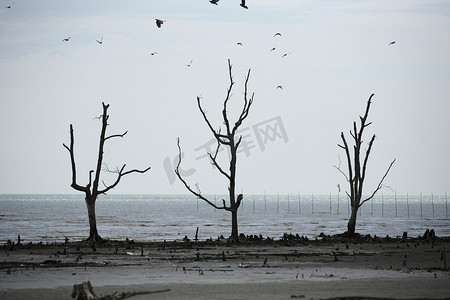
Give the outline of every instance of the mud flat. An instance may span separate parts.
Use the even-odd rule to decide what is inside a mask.
[[[17,244],[9,243],[0,248],[0,299],[70,299],[74,284],[90,281],[97,296],[117,292],[165,290],[161,293],[134,296],[130,299],[287,299],[304,298],[308,299],[355,298],[440,299],[450,299],[450,273],[447,260],[450,241],[449,237],[417,238],[380,238],[367,236],[350,239],[339,236],[321,236],[315,241],[297,236],[285,235],[281,240],[274,240],[250,237],[239,243],[230,243],[225,240],[152,242],[142,243],[130,240],[124,241],[107,241],[94,245],[85,241],[53,244]]]

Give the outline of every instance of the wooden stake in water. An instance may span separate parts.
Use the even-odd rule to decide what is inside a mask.
[[[267,210],[267,204],[266,193],[264,190],[264,210],[265,214]]]
[[[290,213],[290,201],[289,192],[287,195],[287,201],[288,209],[288,213]]]
[[[431,193],[431,197],[432,207],[432,212],[433,220],[435,215],[434,206],[434,198],[433,200],[434,196],[433,198],[433,193]]]
[[[397,208],[397,201],[396,190],[394,195],[395,205],[395,216],[398,217]]]
[[[255,196],[253,191],[253,213],[255,213]]]
[[[299,191],[298,192],[298,202],[299,212],[301,215],[302,210],[301,212],[301,199]]]
[[[422,193],[420,193],[420,204],[421,218],[423,218],[422,202]]]
[[[374,198],[372,198],[371,201],[371,216],[373,216],[373,206]]]
[[[406,196],[407,204],[407,208],[408,218],[410,218],[410,214],[409,203],[409,197],[408,192]]]
[[[447,193],[445,193],[445,197],[446,209],[446,219],[448,219],[448,214],[447,199]]]
[[[277,215],[279,212],[279,193],[277,193]]]
[[[332,214],[331,207],[332,209],[331,198],[331,192],[329,195],[329,200],[330,206],[329,204],[330,208],[329,206],[330,212],[330,216]]]
[[[337,215],[339,215],[339,211],[340,199],[340,194],[338,191],[337,198]]]

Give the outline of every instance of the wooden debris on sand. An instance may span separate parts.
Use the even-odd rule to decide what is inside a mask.
[[[72,296],[73,299],[78,300],[119,300],[129,298],[136,295],[150,294],[166,292],[170,291],[170,289],[151,291],[126,292],[119,293],[115,292],[112,294],[98,297],[94,292],[90,281],[80,283],[73,286]]]

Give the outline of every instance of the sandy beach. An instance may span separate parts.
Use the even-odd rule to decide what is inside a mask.
[[[421,238],[402,239],[362,237],[358,239],[351,239],[323,236],[317,240],[309,240],[287,235],[285,239],[269,240],[250,239],[238,244],[231,244],[224,241],[179,241],[148,243],[141,243],[133,241],[106,241],[94,247],[85,241],[54,244],[6,244],[1,249],[0,299],[70,299],[74,284],[90,281],[97,296],[128,291],[164,291],[160,293],[134,296],[130,299],[291,299],[296,298],[317,299],[358,297],[362,299],[371,297],[384,298],[413,299],[423,298],[436,299],[450,298],[450,273],[447,262],[450,238],[425,239]]]

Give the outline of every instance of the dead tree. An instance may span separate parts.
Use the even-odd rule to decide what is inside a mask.
[[[110,190],[117,186],[123,176],[133,173],[146,173],[150,168],[143,170],[132,169],[134,170],[125,171],[126,163],[121,168],[114,171],[106,170],[117,174],[116,180],[111,184],[107,185],[103,182],[104,188],[99,188],[100,176],[102,170],[104,147],[105,142],[111,138],[124,137],[127,132],[126,130],[123,134],[118,134],[106,136],[106,130],[108,123],[109,116],[107,113],[109,106],[102,103],[103,107],[103,113],[100,117],[102,122],[102,126],[100,138],[96,170],[95,171],[94,181],[92,183],[92,175],[95,170],[89,170],[89,181],[86,186],[78,185],[77,180],[76,167],[74,151],[74,136],[72,123],[70,126],[70,146],[63,144],[63,145],[69,152],[71,161],[72,175],[72,180],[71,187],[74,189],[85,193],[85,201],[87,206],[90,229],[90,234],[88,240],[96,242],[102,240],[97,231],[96,220],[95,205],[98,195],[105,194]]]
[[[367,122],[367,119],[371,103],[371,100],[374,95],[373,93],[368,99],[365,113],[363,117],[360,116],[360,125],[357,129],[357,123],[353,122],[353,131],[350,129],[350,134],[354,141],[353,150],[353,158],[351,155],[351,151],[345,137],[343,132],[341,132],[341,138],[344,145],[338,144],[339,147],[345,150],[348,168],[348,175],[340,169],[340,165],[335,167],[343,174],[349,184],[350,193],[346,192],[351,204],[351,215],[348,222],[348,226],[346,234],[350,236],[354,235],[356,226],[356,221],[358,209],[366,202],[372,199],[375,195],[383,186],[383,182],[395,161],[395,159],[391,162],[387,170],[379,182],[377,186],[367,198],[363,199],[363,186],[366,175],[366,168],[369,157],[375,138],[375,133],[372,137],[365,152],[364,157],[361,157],[361,147],[363,143],[362,137],[365,128],[372,124],[372,122]]]
[[[229,183],[228,187],[229,201],[222,200],[222,205],[217,205],[202,194],[198,186],[195,191],[180,174],[179,170],[182,158],[182,153],[179,138],[177,142],[179,152],[178,159],[178,163],[175,169],[176,174],[187,190],[210,205],[217,209],[225,210],[231,212],[232,220],[231,240],[236,242],[239,238],[238,231],[238,224],[237,215],[239,207],[243,198],[243,194],[239,194],[236,198],[236,174],[237,152],[242,140],[242,135],[237,135],[238,128],[247,117],[253,101],[254,93],[248,99],[247,87],[250,74],[250,68],[245,79],[244,96],[244,103],[239,115],[238,120],[232,125],[228,115],[228,103],[231,97],[231,93],[234,83],[232,75],[232,66],[229,59],[228,64],[230,84],[224,101],[222,113],[223,123],[225,126],[225,131],[223,134],[220,127],[215,129],[208,118],[205,111],[202,107],[200,97],[197,97],[197,105],[204,120],[214,136],[217,142],[217,146],[214,153],[208,153],[211,162],[221,175],[227,178]],[[228,148],[230,156],[229,165],[229,172],[218,163],[218,153],[222,146]]]

